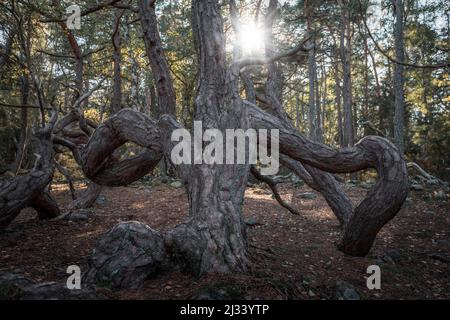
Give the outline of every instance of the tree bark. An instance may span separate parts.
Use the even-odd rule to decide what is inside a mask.
[[[59,215],[59,209],[49,193],[45,189],[52,179],[55,166],[53,158],[54,154],[53,145],[51,141],[51,132],[56,120],[56,112],[46,127],[37,129],[35,135],[38,145],[37,159],[34,167],[29,173],[10,179],[0,181],[0,229],[6,228],[24,208],[31,206],[38,212],[39,218],[43,219],[55,217]]]
[[[363,256],[367,254],[371,247],[376,235],[383,225],[392,219],[399,210],[409,191],[409,187],[406,163],[396,147],[387,140],[376,136],[369,136],[364,138],[353,147],[344,148],[339,150],[311,141],[300,134],[284,127],[281,121],[263,112],[253,105],[248,105],[249,109],[250,122],[253,128],[262,129],[279,128],[280,148],[280,153],[309,166],[332,173],[350,173],[369,168],[377,169],[379,180],[363,201],[348,215],[341,209],[337,208],[341,212],[336,215],[345,221],[344,232],[340,247],[342,251],[350,255]]]
[[[342,93],[343,99],[344,122],[343,125],[344,130],[343,139],[343,147],[354,146],[354,132],[352,112],[353,104],[352,99],[351,68],[351,39],[350,16],[350,12],[348,7],[348,3],[344,0],[340,1],[341,10],[340,43],[340,56],[342,65],[343,75]]]
[[[396,63],[394,65],[394,91],[395,101],[394,124],[394,139],[398,148],[404,153],[404,130],[405,124],[404,90],[403,85],[404,87],[403,65]],[[403,0],[394,0],[393,3],[394,7],[395,21],[394,31],[396,60],[403,62],[404,60],[403,25]]]
[[[113,49],[113,95],[111,103],[111,114],[117,113],[122,107],[122,90],[121,67],[122,60],[121,53],[121,38],[120,21],[124,12],[124,9],[119,9],[115,11],[114,29],[112,37]]]
[[[149,59],[158,95],[158,106],[160,114],[168,114],[176,116],[176,95],[173,87],[173,83],[166,57],[165,56],[162,51],[162,47],[161,40],[158,29],[157,19],[155,11],[155,1],[149,0],[139,0],[139,14],[144,35],[144,39],[147,55]]]
[[[17,151],[14,163],[13,163],[11,171],[17,175],[22,165],[23,160],[25,152],[27,139],[28,135],[28,108],[21,108],[21,125],[20,136],[19,141],[17,145]],[[20,78],[21,86],[21,105],[28,105],[29,91],[29,82],[28,77],[24,75]]]
[[[190,167],[191,179],[188,184],[189,214],[189,221],[177,227],[169,233],[168,237],[175,246],[172,247],[176,256],[181,258],[182,264],[185,268],[195,273],[245,271],[248,265],[244,225],[242,219],[242,208],[249,170],[249,165],[217,165],[198,164]],[[239,128],[246,130],[248,126],[246,111],[239,96],[238,79],[239,74],[228,70],[226,66],[225,47],[222,19],[218,5],[214,0],[210,2],[194,0],[192,9],[194,37],[200,70],[198,92],[196,100],[194,118],[202,121],[204,129],[217,128],[223,131],[227,128]]]

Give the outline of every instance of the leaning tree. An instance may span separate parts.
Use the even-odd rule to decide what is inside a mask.
[[[313,188],[321,192],[341,223],[342,237],[339,247],[344,253],[355,256],[362,256],[368,253],[379,230],[397,214],[408,193],[408,179],[406,165],[402,155],[392,143],[381,137],[367,136],[352,147],[337,149],[310,140],[300,133],[290,124],[283,111],[277,79],[279,71],[276,64],[279,59],[310,48],[306,47],[308,37],[303,38],[300,44],[285,52],[278,52],[273,47],[264,58],[242,58],[237,47],[230,62],[226,55],[223,23],[219,1],[207,0],[192,0],[192,26],[199,67],[198,86],[193,120],[201,121],[204,129],[279,129],[280,162],[304,179]],[[175,118],[175,92],[159,34],[154,0],[139,0],[139,12],[146,49],[157,87],[159,108],[165,113],[158,119],[153,119],[148,115],[129,109],[119,111],[96,128],[85,145],[78,145],[56,135],[52,142],[70,148],[86,176],[98,185],[117,186],[126,185],[148,174],[163,158],[170,159],[173,143],[171,139],[172,130],[182,128]],[[188,220],[161,236],[164,241],[164,253],[166,257],[186,270],[198,275],[210,272],[246,271],[249,264],[245,231],[242,215],[244,194],[251,169],[257,175],[257,171],[248,164],[203,164],[174,165],[175,171],[186,187],[189,204]],[[332,173],[350,173],[374,167],[378,173],[378,180],[362,202],[354,207],[335,179]],[[251,99],[252,83],[245,71],[246,65],[266,65],[269,71],[265,97],[271,109],[265,112]],[[141,153],[126,159],[118,158],[115,151],[128,141],[142,147]],[[234,1],[230,1],[230,11],[234,29],[239,28],[238,15]],[[269,27],[277,6],[277,1],[270,0],[266,23]],[[241,82],[245,85],[248,99],[243,99],[240,94]]]

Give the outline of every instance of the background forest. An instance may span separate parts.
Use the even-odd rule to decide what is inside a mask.
[[[428,171],[444,179],[449,179],[450,118],[449,75],[448,67],[434,67],[448,60],[450,15],[448,1],[403,1],[402,17],[397,15],[395,1],[281,1],[279,16],[275,23],[274,32],[277,45],[281,48],[291,48],[296,40],[306,29],[314,33],[314,49],[307,53],[298,53],[281,64],[284,107],[297,129],[311,136],[316,134],[327,144],[339,146],[351,145],[362,137],[371,134],[380,135],[395,140],[395,126],[402,126],[405,153],[408,159],[417,163]],[[46,107],[55,106],[64,114],[71,108],[75,92],[84,92],[102,83],[83,105],[86,117],[100,121],[121,108],[130,108],[158,115],[156,91],[146,55],[138,15],[126,1],[110,1],[113,5],[89,15],[83,16],[80,30],[70,30],[76,43],[75,47],[59,24],[51,21],[51,17],[62,15],[73,2],[57,1],[57,10],[51,1],[6,1],[1,4],[0,20],[1,68],[0,90],[1,166],[3,173],[8,170],[16,174],[20,168],[26,169],[30,164],[29,130],[39,120],[39,98],[35,85],[42,91],[41,101]],[[190,1],[165,1],[157,3],[159,27],[177,95],[177,116],[182,123],[189,126],[193,108],[197,80],[195,52],[192,39]],[[262,15],[266,4],[262,1],[238,1],[239,10],[246,19],[247,37],[244,42],[244,49],[256,54],[264,48],[263,38],[251,34],[262,28],[258,15]],[[396,67],[392,60],[396,58],[396,43],[403,43],[403,56],[405,64],[400,81],[404,91],[403,112],[395,117],[396,104]],[[263,103],[263,86],[264,69],[250,68],[259,101]],[[394,32],[398,17],[400,17],[403,30],[401,38]],[[77,1],[81,8],[91,8],[97,1]],[[225,29],[229,38],[233,38],[230,21],[225,21]],[[20,108],[27,105],[34,108]]]

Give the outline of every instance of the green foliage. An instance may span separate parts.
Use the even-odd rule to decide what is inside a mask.
[[[393,65],[375,47],[362,24],[361,13],[370,15],[369,26],[375,38],[388,54],[393,56],[393,16],[392,1],[384,0],[379,2],[352,0],[342,2],[350,10],[352,29],[352,88],[356,135],[358,139],[369,134],[382,134],[389,138],[393,136]],[[19,28],[30,42],[30,68],[39,80],[46,106],[52,105],[59,108],[61,116],[69,111],[75,94],[75,67],[71,47],[61,27],[55,22],[44,22],[49,16],[65,17],[65,10],[73,1],[61,0],[59,9],[52,6],[50,2],[14,1],[3,1],[0,13],[0,44],[4,46],[8,33]],[[442,69],[405,68],[405,81],[407,156],[435,174],[448,179],[450,163],[450,143],[448,135],[450,127],[449,102],[449,71]],[[198,76],[196,55],[191,26],[191,1],[186,0],[156,1],[160,35],[172,74],[177,98],[177,117],[188,129],[191,124]],[[339,57],[340,15],[342,9],[337,1],[315,1],[307,1],[312,13],[317,42],[316,52],[319,92],[325,143],[339,145],[337,96],[342,74]],[[93,94],[84,108],[87,117],[100,122],[108,116],[112,97],[113,48],[111,40],[116,12],[121,9],[109,6],[82,17],[81,30],[71,30],[77,41],[83,54],[85,87],[93,87],[100,79],[107,77],[102,87]],[[408,62],[420,64],[432,64],[448,60],[449,30],[448,3],[444,0],[423,1],[405,0],[405,48]],[[132,10],[124,10],[119,29],[122,38],[121,67],[123,106],[150,113],[149,100],[155,102],[155,86],[145,49],[138,13]],[[306,63],[307,53],[301,52],[278,62],[283,74],[283,104],[294,124],[304,133],[308,134],[308,72]],[[305,34],[305,0],[293,1],[280,1],[279,14],[274,26],[275,41],[279,52],[294,47]],[[19,77],[31,74],[25,66],[24,50],[17,36],[13,43],[10,60],[2,67],[0,74],[0,102],[15,105],[21,104]],[[17,141],[20,125],[20,109],[0,107],[2,164],[14,160],[13,136]],[[265,67],[250,67],[257,93],[263,93],[267,74]],[[255,19],[256,1],[242,0],[237,2],[243,19]],[[232,38],[227,1],[222,6],[228,42],[227,51],[231,57]],[[39,120],[39,110],[30,108],[28,128],[35,126]],[[76,2],[84,10],[93,6],[97,1],[86,0]],[[38,105],[36,88],[32,85],[29,104]],[[267,7],[267,1],[263,1],[258,16],[263,20]],[[136,0],[129,3],[136,9]]]

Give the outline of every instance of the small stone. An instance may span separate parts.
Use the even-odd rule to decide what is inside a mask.
[[[107,199],[105,195],[99,195],[96,200],[96,203],[100,205],[102,205],[106,203],[107,201]]]
[[[84,211],[75,212],[71,213],[68,217],[68,220],[73,221],[83,221],[88,219],[88,212]]]
[[[245,220],[244,222],[249,226],[254,226],[258,224],[258,223],[255,217],[252,216],[246,219]]]
[[[388,250],[382,258],[383,261],[391,263],[400,263],[403,258],[403,256],[401,252],[397,250]]]
[[[373,183],[363,182],[362,181],[361,186],[362,188],[366,189],[370,189],[372,188],[374,184]]]
[[[356,289],[355,290],[354,286],[347,282],[343,281],[338,281],[336,282],[335,293],[335,299],[340,300],[360,300],[360,296]]]
[[[312,192],[302,192],[304,193],[300,193],[299,192],[298,197],[305,199],[314,199],[318,196],[314,193]]]
[[[421,184],[414,183],[412,184],[411,184],[410,188],[412,189],[410,190],[417,191],[423,191],[424,189],[424,188]]]
[[[170,186],[171,186],[175,188],[179,188],[183,186],[182,182],[177,180],[172,182],[171,181]]]
[[[446,201],[447,197],[446,193],[442,190],[437,190],[439,191],[435,191],[434,194],[435,199],[444,201],[445,199]]]

